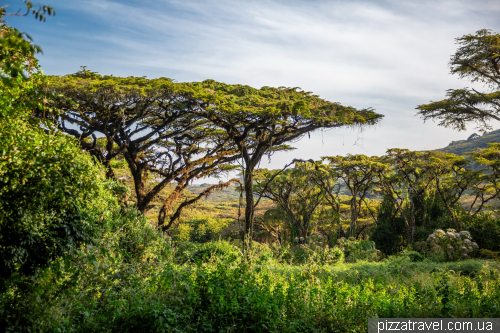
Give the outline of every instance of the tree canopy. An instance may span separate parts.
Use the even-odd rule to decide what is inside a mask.
[[[173,223],[172,219],[165,225],[166,216],[180,196],[182,192],[194,179],[218,174],[231,169],[230,163],[238,158],[238,153],[223,131],[207,124],[207,120],[192,114],[189,110],[196,108],[197,101],[186,94],[182,84],[177,84],[168,78],[148,79],[141,77],[133,77],[123,78],[111,76],[104,76],[84,69],[74,74],[61,77],[55,76],[49,78],[48,87],[58,96],[52,99],[51,106],[61,111],[49,114],[39,112],[39,117],[48,117],[56,124],[60,130],[77,138],[81,146],[95,156],[107,169],[107,178],[116,178],[110,162],[118,156],[123,156],[133,177],[138,209],[142,212],[149,210],[151,201],[168,185],[175,181],[176,187],[165,200],[158,217],[158,225],[163,228],[168,228]],[[151,173],[159,181],[150,189],[146,189],[146,181]],[[106,142],[104,151],[98,148],[98,134]],[[173,217],[180,215],[173,213]]]
[[[489,120],[500,120],[500,34],[492,33],[489,29],[478,30],[475,35],[471,34],[455,39],[459,47],[451,58],[449,64],[451,73],[474,82],[482,83],[489,88],[490,92],[481,92],[473,88],[451,89],[446,92],[447,98],[441,101],[418,105],[418,114],[425,120],[437,120],[440,126],[450,127],[459,130],[465,130],[467,124],[476,123],[481,129],[489,129]]]
[[[276,88],[266,86],[259,89],[244,85],[232,85],[209,80],[201,82],[186,84],[192,97],[198,101],[197,107],[192,109],[192,113],[210,121],[214,126],[225,131],[226,135],[235,145],[242,157],[244,165],[244,184],[246,199],[245,222],[245,231],[247,235],[251,232],[254,215],[253,178],[253,171],[264,155],[270,155],[278,150],[290,149],[287,143],[292,142],[315,130],[347,126],[355,126],[372,125],[378,122],[383,116],[370,108],[360,110],[325,100],[314,94],[295,88],[280,87]]]

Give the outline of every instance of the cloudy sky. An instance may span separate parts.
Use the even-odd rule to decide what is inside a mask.
[[[453,39],[486,28],[500,33],[500,1],[450,1],[430,0],[400,1],[280,0],[269,1],[247,0],[184,0],[124,1],[92,0],[41,0],[56,9],[56,15],[41,23],[30,17],[8,17],[8,23],[22,31],[28,32],[45,53],[38,58],[46,74],[61,75],[77,72],[81,65],[99,73],[126,76],[168,77],[182,82],[212,79],[228,83],[241,83],[259,88],[263,86],[281,86],[298,87],[315,93],[328,100],[359,108],[372,107],[386,116],[381,124],[363,131],[339,129],[315,133],[295,144],[295,152],[276,154],[269,167],[278,168],[298,156],[306,159],[329,155],[360,154],[383,155],[387,148],[432,149],[443,147],[453,140],[465,139],[476,130],[472,127],[465,132],[457,132],[439,127],[433,122],[425,123],[415,115],[417,105],[444,98],[445,91],[450,88],[471,87],[471,83],[449,74],[448,61],[457,48]],[[8,0],[9,11],[17,11],[24,4],[20,1]],[[494,128],[500,128],[500,124],[492,124]],[[268,167],[267,160],[261,165]]]

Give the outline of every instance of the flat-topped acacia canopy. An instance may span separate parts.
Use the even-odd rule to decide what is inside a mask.
[[[459,46],[455,54],[451,56],[449,65],[451,74],[456,74],[461,78],[468,79],[472,82],[483,83],[491,91],[481,92],[473,88],[449,89],[446,94],[447,99],[417,106],[418,113],[424,121],[428,119],[438,121],[439,126],[450,127],[457,130],[465,130],[468,124],[475,123],[483,130],[491,128],[488,121],[493,120],[500,121],[500,34],[484,29],[477,31],[474,35],[470,34],[454,39]]]
[[[197,103],[178,92],[180,86],[165,78],[149,80],[145,78],[104,76],[87,71],[81,71],[75,74],[61,77],[55,76],[48,78],[49,88],[59,95],[50,103],[62,112],[44,115],[53,120],[61,130],[77,138],[83,148],[98,158],[108,169],[107,177],[115,178],[110,161],[119,156],[123,156],[127,163],[133,178],[138,210],[142,212],[149,210],[153,201],[168,184],[175,182],[176,188],[167,196],[158,216],[159,228],[168,229],[174,220],[164,224],[166,215],[180,197],[182,192],[193,179],[216,175],[231,168],[231,162],[239,157],[233,143],[227,139],[222,130],[207,125],[208,121],[202,118],[194,116],[188,112]],[[145,184],[149,172],[162,179],[151,188]],[[104,149],[98,147],[96,135],[103,135]],[[177,209],[182,209],[187,204],[181,204]],[[177,210],[171,217],[178,218]]]
[[[192,133],[197,130],[208,135],[197,136],[197,140],[217,144],[210,154],[217,152],[223,154],[219,163],[228,163],[242,157],[245,165],[245,188],[247,204],[245,213],[247,234],[251,232],[254,205],[252,183],[252,172],[263,156],[277,151],[291,149],[286,143],[296,140],[316,129],[349,126],[373,125],[383,117],[369,108],[360,110],[325,100],[309,92],[303,91],[299,88],[271,87],[254,88],[238,84],[232,85],[209,80],[201,82],[178,83],[166,78],[148,79],[141,77],[122,78],[111,76],[102,76],[85,70],[73,75],[51,79],[51,87],[72,98],[59,106],[78,126],[83,119],[85,126],[84,137],[92,134],[99,120],[99,129],[109,131],[110,141],[117,142],[120,149],[117,153],[110,150],[107,159],[120,152],[127,151],[135,144],[148,142],[149,146],[180,135],[193,139]],[[191,140],[189,145],[184,145],[182,149],[192,151],[195,140]],[[129,144],[119,143],[116,139],[127,136]],[[132,139],[132,135],[142,133],[146,133],[140,139]],[[137,125],[135,129],[122,130],[124,125],[129,127],[133,124]],[[74,100],[88,100],[82,104]],[[217,161],[203,161],[212,165]],[[205,157],[210,158],[206,150]]]
[[[264,154],[270,154],[275,151],[275,147],[289,148],[286,143],[300,138],[304,135],[317,129],[350,126],[375,125],[383,116],[370,108],[360,110],[325,100],[314,94],[295,88],[278,87],[280,88],[264,87],[257,89],[244,85],[231,85],[210,80],[184,84],[190,98],[197,100],[199,104],[191,112],[210,121],[213,125],[224,130],[239,150],[245,163],[245,181],[246,203],[245,217],[246,223],[246,234],[251,236],[252,230],[254,205],[252,173]]]

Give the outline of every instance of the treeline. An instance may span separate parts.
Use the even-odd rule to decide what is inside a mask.
[[[256,193],[276,203],[276,208],[268,211],[256,224],[271,234],[277,242],[305,243],[311,234],[319,232],[330,238],[331,245],[337,239],[343,237],[366,238],[370,237],[388,254],[395,253],[416,242],[424,240],[437,228],[452,228],[458,231],[473,228],[474,222],[492,213],[490,206],[500,195],[500,186],[498,182],[500,174],[500,144],[490,144],[489,148],[481,149],[463,156],[433,151],[423,152],[400,149],[389,149],[385,156],[375,157],[356,155],[325,157],[318,161],[296,161],[294,168],[278,170],[258,170],[257,183],[254,188]],[[480,229],[491,228],[486,232],[472,232],[482,247],[497,251],[500,243],[500,228],[494,221],[487,226],[483,225]]]

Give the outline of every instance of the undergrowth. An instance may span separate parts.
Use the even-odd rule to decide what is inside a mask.
[[[497,262],[477,259],[438,263],[423,259],[409,252],[374,262],[360,261],[353,263],[337,262],[333,265],[322,262],[319,256],[311,256],[302,264],[293,264],[281,257],[291,249],[279,249],[256,243],[247,249],[224,241],[199,244],[186,242],[174,244],[169,237],[154,231],[145,220],[132,212],[123,213],[108,224],[108,229],[94,245],[82,248],[78,256],[57,262],[33,280],[29,287],[16,286],[0,296],[0,318],[2,331],[15,332],[276,332],[360,332],[367,331],[367,318],[416,317],[500,317],[500,267]]]

